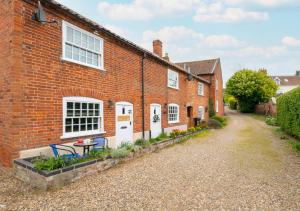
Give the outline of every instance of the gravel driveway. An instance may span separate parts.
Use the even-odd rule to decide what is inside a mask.
[[[286,210],[300,210],[300,157],[288,148],[285,143],[273,134],[272,129],[262,122],[251,117],[229,111],[229,124],[225,129],[213,131],[204,137],[189,141],[140,158],[107,171],[101,174],[92,175],[59,190],[44,192],[33,191],[9,175],[0,172],[0,209],[5,206],[11,210],[124,210],[151,210],[228,209],[243,210],[247,209]]]

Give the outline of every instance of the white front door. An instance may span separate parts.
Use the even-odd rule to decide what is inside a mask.
[[[160,135],[162,131],[161,122],[161,105],[157,104],[151,104],[150,107],[150,122],[151,138],[155,138]]]
[[[117,103],[116,104],[116,145],[118,146],[122,143],[126,143],[128,142],[133,143],[133,106],[131,103],[125,102],[119,102]]]

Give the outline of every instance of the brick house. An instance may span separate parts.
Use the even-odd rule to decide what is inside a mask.
[[[225,115],[224,114],[224,110],[223,91],[223,83],[222,74],[221,63],[219,58],[215,59],[207,60],[175,63],[179,66],[186,69],[191,72],[191,73],[207,80],[210,81],[210,85],[209,96],[213,103],[215,108],[216,115],[221,116]]]
[[[171,62],[166,58],[162,56],[163,46],[159,40],[153,41],[153,52],[148,51],[108,30],[53,0],[41,0],[48,21],[55,20],[55,23],[41,23],[31,18],[38,5],[37,0],[4,0],[0,6],[1,15],[0,28],[0,53],[0,163],[5,166],[10,166],[13,159],[51,153],[49,144],[54,143],[70,144],[80,137],[104,136],[108,138],[110,147],[117,147],[121,142],[128,141],[132,142],[137,139],[155,137],[162,132],[169,132],[175,129],[186,129],[194,124],[194,118],[199,117],[206,121],[208,120],[208,99],[212,97],[219,101],[218,114],[223,115],[222,92],[215,90],[217,78],[218,87],[222,87],[220,59],[214,71],[203,75],[182,67]]]
[[[278,91],[277,92],[278,95],[283,94],[287,92],[300,86],[300,71],[296,71],[296,74],[293,76],[271,76],[271,77],[279,87]]]

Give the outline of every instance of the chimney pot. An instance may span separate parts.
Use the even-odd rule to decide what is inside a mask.
[[[159,40],[154,40],[153,43],[153,53],[155,53],[157,55],[162,58],[162,42]]]

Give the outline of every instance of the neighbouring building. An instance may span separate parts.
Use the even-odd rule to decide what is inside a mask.
[[[291,90],[300,86],[300,71],[296,71],[296,72],[295,76],[271,76],[272,78],[276,83],[279,87],[277,94],[283,94]]]
[[[222,74],[221,63],[219,58],[215,59],[208,60],[184,62],[178,63],[176,64],[180,66],[193,74],[210,81],[211,85],[210,83],[209,97],[212,101],[214,105],[215,109],[216,115],[221,116],[225,115],[224,114],[224,109],[223,88],[223,83]]]
[[[110,147],[116,147],[123,142],[132,142],[140,138],[156,137],[162,132],[170,132],[174,129],[185,129],[195,125],[195,118],[199,118],[208,122],[208,102],[211,97],[215,105],[215,109],[218,115],[223,115],[222,77],[220,59],[208,61],[188,62],[184,65],[172,63],[167,56],[163,57],[163,43],[157,39],[153,43],[153,52],[144,49],[110,31],[53,0],[40,0],[47,19],[51,23],[39,22],[33,15],[38,7],[38,0],[5,0],[1,2],[0,38],[0,165],[11,166],[13,159],[35,156],[41,154],[49,155],[51,152],[49,144],[71,144],[81,137],[104,136],[108,138]]]

